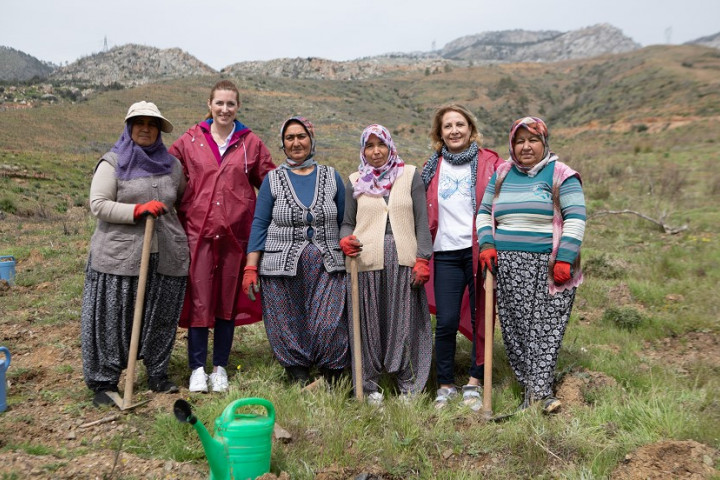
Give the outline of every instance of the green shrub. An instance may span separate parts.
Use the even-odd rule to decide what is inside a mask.
[[[616,279],[624,277],[624,270],[620,267],[612,263],[610,257],[605,253],[599,254],[601,255],[585,257],[583,259],[583,269],[587,275],[595,277],[609,279]]]
[[[603,316],[604,321],[614,324],[617,328],[632,331],[640,327],[645,321],[645,319],[643,315],[635,309],[631,307],[610,307],[604,311]]]
[[[2,198],[4,199],[0,199],[0,211],[7,213],[14,214],[17,212],[17,208],[15,204],[12,200],[7,198]]]

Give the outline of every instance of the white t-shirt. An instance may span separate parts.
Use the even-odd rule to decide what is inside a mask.
[[[438,168],[438,228],[433,247],[433,251],[451,251],[464,249],[472,246],[472,234],[474,213],[472,203],[471,162],[461,165],[456,165],[443,161]]]

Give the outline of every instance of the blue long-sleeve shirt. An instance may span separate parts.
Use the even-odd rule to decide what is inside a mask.
[[[270,191],[268,175],[262,183],[258,193],[257,201],[248,244],[248,252],[264,251],[268,228],[271,222],[274,205],[274,199]],[[309,175],[294,174],[291,170],[288,176],[298,199],[306,207],[311,205],[314,197],[317,178],[317,167]],[[335,179],[337,190],[334,201],[337,206],[338,216],[338,228],[342,223],[345,204],[345,186],[339,173],[335,170]],[[313,233],[312,229],[308,233],[311,237]]]

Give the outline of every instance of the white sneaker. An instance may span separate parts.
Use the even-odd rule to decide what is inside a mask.
[[[228,379],[226,370],[222,366],[218,366],[217,371],[210,374],[209,379],[211,386],[212,391],[222,393],[227,392],[228,388]]]
[[[197,392],[208,393],[208,388],[207,381],[208,377],[205,372],[203,367],[199,367],[192,371],[189,382],[189,392]]]
[[[466,385],[462,387],[463,396],[462,394],[463,401],[462,399],[463,404],[469,407],[474,411],[480,411],[483,405],[481,396],[480,392],[482,388],[480,386],[470,385]]]
[[[443,387],[437,390],[437,396],[435,400],[435,408],[440,409],[445,408],[450,400],[457,396],[457,389],[454,387]]]
[[[371,392],[367,397],[367,400],[368,404],[375,406],[381,406],[383,403],[383,394],[380,392]]]

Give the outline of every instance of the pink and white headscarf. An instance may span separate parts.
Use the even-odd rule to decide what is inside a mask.
[[[365,128],[361,136],[360,157],[360,164],[358,170],[360,176],[353,187],[353,197],[356,198],[363,194],[374,196],[388,196],[394,182],[402,173],[405,165],[403,160],[398,156],[396,147],[389,132],[384,126],[377,124],[372,124]],[[376,168],[369,164],[364,154],[365,146],[368,139],[371,135],[377,136],[388,148],[388,160],[383,166]]]
[[[525,116],[517,120],[512,124],[509,135],[509,151],[511,160],[519,170],[527,174],[528,176],[533,177],[548,163],[557,159],[557,156],[551,151],[548,143],[549,133],[546,123],[541,118],[529,116]],[[543,158],[536,165],[529,167],[522,164],[517,158],[514,152],[514,142],[516,134],[520,128],[524,128],[534,135],[538,136],[544,144],[544,151]]]

